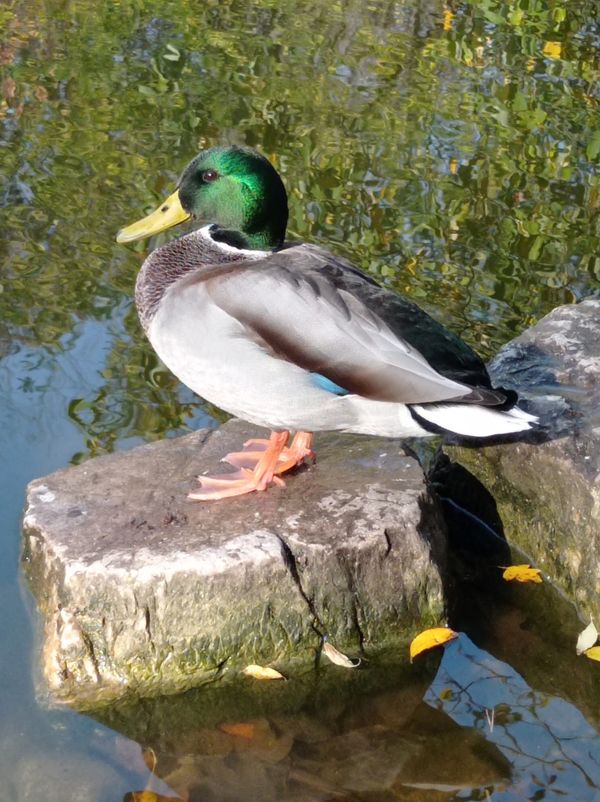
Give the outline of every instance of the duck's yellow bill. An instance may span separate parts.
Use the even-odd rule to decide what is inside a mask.
[[[120,230],[115,240],[119,243],[125,243],[156,234],[189,219],[190,214],[182,208],[177,189],[153,212],[144,218]]]

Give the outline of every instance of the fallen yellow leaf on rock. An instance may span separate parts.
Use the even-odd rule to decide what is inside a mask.
[[[322,650],[323,654],[333,663],[340,666],[348,668],[355,668],[359,666],[361,662],[360,658],[355,662],[338,650],[332,645],[326,641],[323,643]]]
[[[458,633],[447,627],[438,627],[425,630],[414,638],[410,645],[410,658],[411,663],[415,657],[424,651],[431,649],[437,646],[442,645],[456,638]]]
[[[255,732],[255,728],[253,724],[249,723],[233,723],[229,724],[225,723],[220,725],[219,729],[227,734],[251,740],[254,736]]]
[[[281,673],[274,669],[254,664],[246,666],[242,671],[243,674],[260,680],[284,680],[285,678]]]
[[[142,750],[142,755],[144,762],[151,773],[155,773],[157,765],[157,759],[155,751],[151,747],[147,747]]]
[[[594,647],[598,639],[598,632],[592,620],[590,623],[579,635],[576,645],[576,652],[578,656]]]
[[[600,662],[600,646],[595,646],[588,649],[584,652],[585,656],[593,660]]]
[[[515,565],[506,567],[502,566],[501,567],[506,569],[503,572],[503,578],[507,581],[515,581],[523,583],[531,582],[536,583],[542,583],[543,579],[542,578],[540,569],[536,568],[532,568],[529,564],[524,564],[520,565]]]

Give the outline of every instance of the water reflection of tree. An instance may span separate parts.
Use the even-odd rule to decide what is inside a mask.
[[[548,800],[562,798],[591,799],[600,785],[600,741],[598,734],[575,707],[564,700],[531,689],[520,675],[509,666],[476,647],[464,634],[458,640],[447,647],[437,675],[424,700],[433,707],[441,710],[462,726],[477,728],[508,758],[513,768],[513,782],[507,792],[519,792],[525,799],[542,798]]]
[[[114,308],[131,296],[135,273],[145,245],[132,252],[113,244],[115,230],[156,203],[176,178],[177,172],[200,146],[234,140],[260,147],[278,164],[291,191],[291,234],[328,243],[395,288],[412,296],[486,353],[553,306],[589,290],[598,275],[596,218],[600,185],[592,167],[600,151],[593,104],[594,52],[593,2],[584,0],[569,4],[569,13],[527,0],[517,8],[498,2],[447,7],[437,0],[426,3],[283,1],[248,4],[242,0],[200,5],[184,0],[113,5],[22,0],[2,9],[0,128],[3,229],[0,241],[3,291],[0,295],[1,340],[60,348],[61,337],[79,321],[92,318],[110,323]],[[102,443],[102,419],[138,429],[128,410],[109,410],[112,393],[128,393],[156,408],[155,389],[130,370],[127,391],[109,379],[102,397],[83,400],[103,408],[89,439]],[[126,329],[134,344],[117,343],[112,365],[143,365],[150,359],[132,317]],[[163,382],[165,417],[172,421],[175,385]]]
[[[73,461],[78,462],[87,457],[112,451],[118,442],[158,439],[190,430],[191,419],[196,418],[199,425],[210,425],[211,420],[223,420],[227,417],[182,386],[172,374],[162,365],[149,345],[141,335],[135,313],[131,309],[124,321],[124,330],[113,333],[110,350],[101,369],[102,381],[98,389],[87,395],[68,399],[68,415],[86,434],[86,451],[75,455]]]

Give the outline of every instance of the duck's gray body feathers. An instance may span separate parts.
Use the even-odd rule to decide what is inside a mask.
[[[151,254],[141,270],[136,287],[136,300],[143,325],[158,355],[182,381],[201,396],[233,414],[267,427],[309,431],[334,429],[392,436],[427,435],[424,420],[442,426],[445,415],[457,419],[456,407],[468,408],[479,437],[488,426],[495,433],[529,428],[523,416],[493,409],[511,404],[508,394],[492,389],[483,363],[475,353],[413,304],[383,288],[349,264],[317,246],[297,245],[274,252],[245,251],[213,241],[209,226],[170,243]]]

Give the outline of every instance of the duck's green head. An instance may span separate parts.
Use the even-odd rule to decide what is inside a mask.
[[[155,234],[191,218],[201,224],[216,224],[221,232],[221,237],[239,246],[255,249],[277,249],[283,244],[288,216],[287,195],[279,174],[266,158],[253,150],[237,147],[217,147],[202,152],[188,164],[181,176],[176,189],[155,211],[143,219],[119,231],[116,241],[127,242]]]

